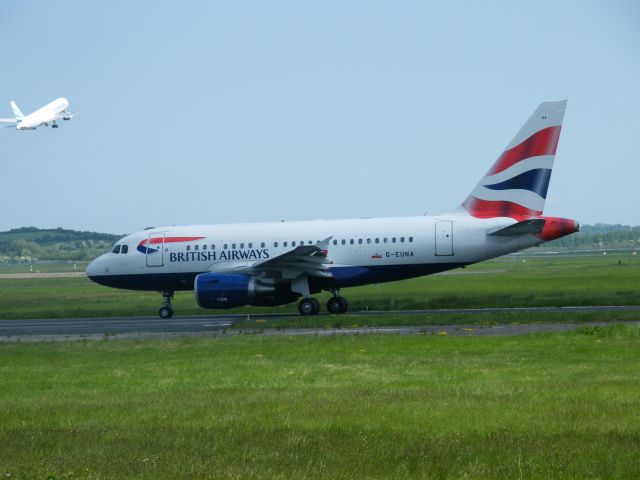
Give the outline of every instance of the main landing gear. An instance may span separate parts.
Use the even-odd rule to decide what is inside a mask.
[[[163,305],[158,311],[160,318],[165,319],[171,318],[173,315],[172,301],[174,296],[174,291],[162,291],[161,294],[163,298]]]
[[[331,291],[334,296],[329,299],[326,306],[327,310],[330,314],[343,314],[347,312],[348,308],[348,303],[346,299],[339,295],[339,289],[332,289]],[[298,305],[298,310],[301,315],[315,315],[319,313],[321,308],[318,300],[312,297],[308,297],[301,300]]]
[[[307,297],[309,298],[304,298],[299,302],[298,306],[298,310],[301,315],[317,315],[320,311],[321,307],[320,306],[320,302],[316,299],[312,297]]]
[[[348,304],[347,300],[343,297],[339,296],[334,296],[328,300],[327,305],[327,311],[332,314],[343,314],[347,312],[348,308]]]

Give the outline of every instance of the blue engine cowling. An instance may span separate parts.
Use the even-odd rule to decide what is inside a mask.
[[[280,285],[265,283],[249,275],[243,274],[206,273],[196,276],[194,286],[196,301],[200,307],[210,309],[222,309],[238,307],[243,305],[274,306],[289,303],[296,300],[298,295],[292,292],[288,285]]]

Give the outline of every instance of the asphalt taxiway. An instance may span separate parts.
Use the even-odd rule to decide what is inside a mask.
[[[125,338],[153,338],[212,335],[216,336],[255,333],[266,335],[347,335],[376,333],[462,335],[515,335],[539,332],[564,331],[584,326],[609,325],[603,322],[592,322],[576,324],[559,323],[504,324],[486,326],[473,324],[465,325],[409,326],[338,328],[297,328],[273,329],[231,328],[236,323],[247,320],[297,318],[298,314],[223,314],[207,316],[179,316],[169,319],[161,319],[157,317],[122,317],[0,320],[0,342]],[[640,312],[640,306],[586,306],[580,307],[493,308],[471,309],[379,311],[364,311],[349,313],[350,317],[392,316],[407,315],[432,315],[455,314],[468,315],[494,313],[554,313],[630,311]]]

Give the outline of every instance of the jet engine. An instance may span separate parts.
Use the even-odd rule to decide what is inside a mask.
[[[237,307],[245,305],[264,306],[277,306],[295,301],[299,295],[292,292],[288,284],[273,284],[264,282],[249,275],[241,274],[203,273],[195,277],[194,288],[196,301],[200,307],[210,309],[223,309]]]

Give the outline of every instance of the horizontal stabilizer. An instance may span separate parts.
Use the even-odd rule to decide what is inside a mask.
[[[543,231],[545,223],[545,219],[528,219],[514,224],[507,227],[496,230],[487,234],[489,236],[515,236],[527,234],[539,234]]]

